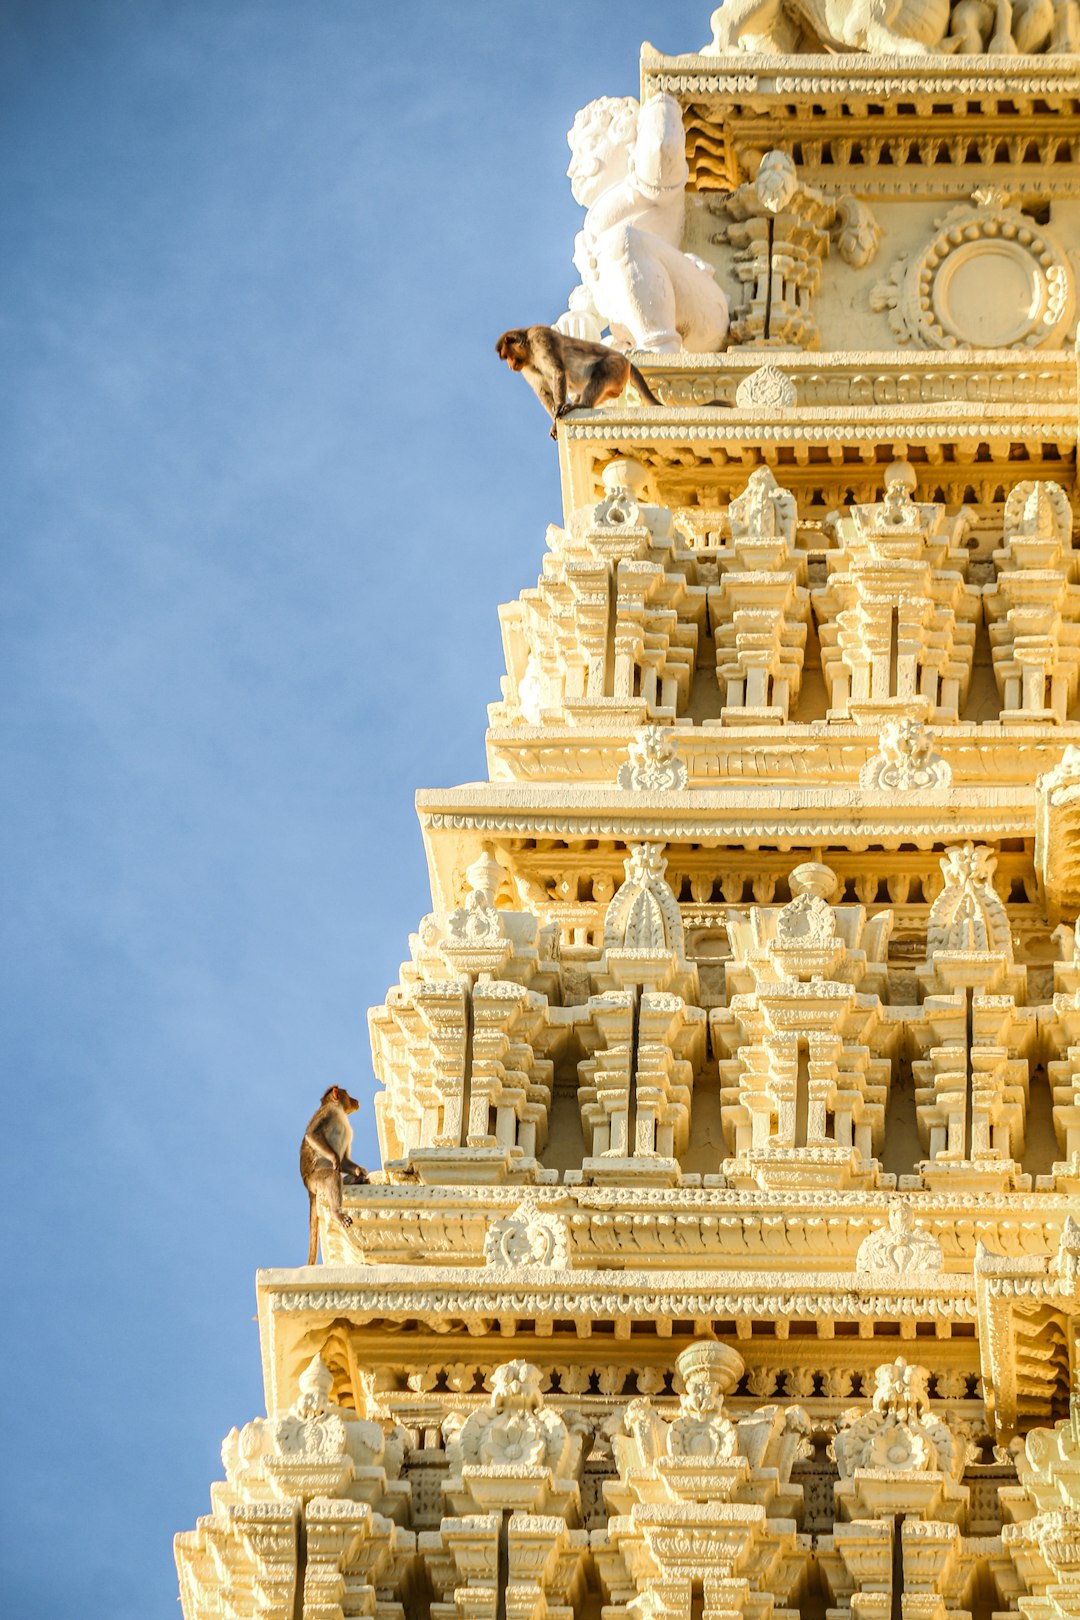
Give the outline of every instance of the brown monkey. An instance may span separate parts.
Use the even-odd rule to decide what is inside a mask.
[[[551,438],[556,437],[558,419],[574,408],[586,409],[619,395],[631,380],[645,403],[660,405],[639,370],[623,354],[603,344],[569,337],[546,325],[506,331],[497,342],[496,353],[515,371],[521,372],[552,418]]]
[[[368,1182],[368,1174],[349,1157],[353,1134],[348,1115],[356,1111],[360,1103],[342,1087],[333,1085],[324,1093],[319,1107],[307,1125],[300,1152],[300,1171],[309,1195],[309,1244],[308,1265],[315,1264],[318,1240],[317,1195],[320,1190],[324,1192],[332,1213],[345,1228],[351,1226],[353,1220],[342,1209],[342,1175],[346,1176],[352,1184]]]

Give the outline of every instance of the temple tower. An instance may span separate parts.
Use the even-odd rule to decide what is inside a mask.
[[[660,405],[624,398],[557,424],[564,507],[537,582],[501,611],[508,674],[488,719],[488,780],[418,795],[433,896],[393,988],[370,1016],[382,1164],[368,1185],[345,1188],[348,1230],[322,1213],[322,1265],[258,1275],[266,1413],[227,1437],[210,1514],[176,1544],[185,1619],[347,1620],[921,1620],[1080,1617],[1080,927],[1080,553],[1078,549],[1076,287],[1080,243],[1080,22],[1076,0],[901,0],[891,5],[728,0],[700,54],[642,53],[641,99],[593,102],[574,122],[571,180],[585,212],[563,332],[631,348]]]

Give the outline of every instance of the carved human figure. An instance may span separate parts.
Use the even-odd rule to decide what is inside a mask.
[[[661,352],[715,352],[724,346],[728,328],[728,302],[708,263],[681,250],[688,171],[681,109],[675,97],[658,93],[641,105],[633,98],[599,98],[578,112],[568,138],[572,154],[568,175],[575,200],[588,210],[583,228],[576,238],[574,261],[593,306],[610,328],[613,346]]]
[[[833,239],[842,259],[855,268],[862,268],[874,258],[882,232],[868,205],[848,194],[829,195],[802,182],[792,156],[781,150],[769,150],[762,156],[753,181],[742,185],[720,201],[718,208],[736,220],[744,220],[755,216],[793,214],[806,226],[820,230]]]

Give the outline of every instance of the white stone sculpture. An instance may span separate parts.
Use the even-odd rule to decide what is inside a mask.
[[[902,1197],[890,1203],[887,1226],[868,1235],[860,1245],[856,1258],[856,1274],[876,1273],[908,1278],[915,1274],[931,1277],[939,1275],[943,1268],[943,1250],[939,1241],[916,1222],[910,1206]]]
[[[928,958],[936,951],[986,951],[999,953],[1012,962],[1012,941],[1007,913],[993,886],[993,876],[998,864],[996,856],[986,847],[977,847],[969,842],[951,850],[940,860],[945,886],[931,908],[928,920],[927,950]]]
[[[950,23],[950,0],[834,0],[728,0],[712,13],[713,38],[703,54],[725,54],[739,49],[756,53],[788,53],[802,48],[838,51],[865,51],[884,56],[933,53],[944,46]]]
[[[534,1202],[525,1199],[513,1213],[491,1223],[485,1237],[485,1258],[488,1266],[517,1270],[530,1267],[551,1268],[564,1267],[568,1264],[569,1242],[567,1223],[563,1216],[540,1211]]]
[[[959,54],[991,55],[1030,54],[1048,50],[1052,52],[1074,52],[1080,49],[1080,17],[1074,0],[956,0],[951,15],[951,38]]]
[[[790,408],[797,404],[797,389],[792,380],[778,368],[767,364],[758,368],[739,383],[736,389],[736,406],[745,409],[757,409],[766,411]]]
[[[603,97],[588,104],[577,115],[567,138],[573,155],[568,170],[574,198],[587,209],[585,223],[576,240],[574,261],[592,305],[610,329],[613,346],[664,353],[720,351],[728,331],[728,303],[707,262],[681,250],[688,171],[681,108],[673,96],[659,93],[640,106],[636,99]]]
[[[867,759],[860,772],[860,787],[870,790],[907,792],[948,787],[952,780],[952,769],[948,762],[935,750],[932,733],[922,722],[912,719],[888,721],[881,730],[877,752]]]
[[[898,256],[885,278],[871,290],[871,308],[888,312],[889,324],[897,341],[941,350],[965,347],[1033,349],[1056,346],[1071,328],[1076,310],[1074,275],[1066,253],[1051,230],[1038,227],[1006,190],[983,185],[939,219],[924,246]]]
[[[859,1469],[898,1472],[939,1471],[958,1480],[972,1449],[968,1440],[930,1413],[927,1369],[898,1357],[895,1362],[877,1367],[871,1411],[855,1408],[841,1415],[838,1432],[830,1448],[835,1457],[842,1481],[849,1481]]]
[[[458,1511],[489,1510],[494,1505],[542,1506],[546,1500],[576,1494],[574,1482],[580,1466],[583,1437],[579,1424],[568,1425],[560,1414],[544,1405],[539,1368],[520,1358],[497,1366],[492,1373],[490,1403],[473,1411],[462,1423],[451,1416],[443,1426],[450,1472],[445,1494]]]
[[[628,760],[619,768],[617,784],[622,791],[641,792],[676,791],[686,788],[688,779],[687,766],[677,755],[676,745],[668,728],[657,726],[647,726],[640,729],[628,746]]]
[[[240,1430],[233,1428],[223,1441],[221,1453],[229,1486],[250,1490],[265,1488],[272,1496],[344,1494],[378,1503],[387,1496],[388,1481],[396,1481],[402,1467],[404,1432],[385,1420],[386,1415],[374,1407],[384,1421],[372,1421],[331,1401],[332,1376],[321,1356],[316,1355],[298,1377],[299,1395],[288,1412],[278,1417],[253,1419]],[[395,1487],[397,1496],[408,1494],[407,1487]]]
[[[661,844],[644,843],[631,847],[625,861],[625,880],[610,902],[605,915],[604,936],[606,949],[674,952],[682,961],[685,947],[683,925],[676,898],[665,879],[667,863]]]

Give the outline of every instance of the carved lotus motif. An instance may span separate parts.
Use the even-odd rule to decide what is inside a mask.
[[[671,1458],[729,1461],[738,1455],[738,1440],[736,1430],[729,1420],[717,1414],[688,1415],[684,1414],[673,1421],[668,1429],[667,1448]]]
[[[880,1429],[869,1437],[860,1458],[859,1466],[869,1468],[912,1470],[923,1470],[933,1466],[935,1454],[926,1434],[916,1431],[894,1418],[884,1419]]]
[[[486,1428],[477,1449],[478,1460],[483,1463],[508,1464],[515,1463],[538,1464],[543,1461],[546,1449],[547,1439],[538,1421],[529,1413],[514,1411],[494,1418]]]
[[[899,1359],[876,1369],[872,1411],[853,1409],[843,1414],[831,1450],[836,1460],[842,1480],[850,1480],[857,1469],[912,1473],[935,1471],[959,1479],[971,1450],[970,1440],[930,1413],[927,1392],[928,1374],[925,1368]]]

